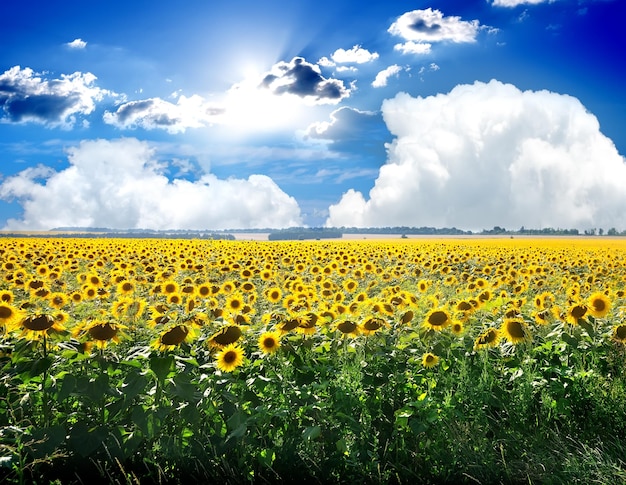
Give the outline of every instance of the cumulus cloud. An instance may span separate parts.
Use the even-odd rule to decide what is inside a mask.
[[[396,50],[408,53],[424,53],[429,52],[431,43],[447,41],[459,43],[475,42],[479,27],[479,20],[465,21],[457,16],[449,16],[445,17],[441,11],[430,8],[423,10],[413,10],[402,15],[389,27],[388,32],[396,36],[402,37],[406,42],[395,46]]]
[[[395,139],[387,146],[388,156],[367,199],[359,191],[349,190],[336,205],[330,206],[327,226],[435,226],[479,230],[496,226],[542,228],[626,227],[626,160],[618,153],[614,143],[600,132],[598,120],[574,97],[546,91],[522,91],[512,85],[493,80],[488,83],[477,82],[471,85],[459,85],[447,94],[414,98],[403,92],[382,104],[383,118]]]
[[[377,52],[372,53],[358,45],[354,45],[351,49],[347,50],[341,48],[336,50],[331,57],[335,63],[351,63],[362,64],[376,60],[379,56]]]
[[[403,54],[411,54],[420,55],[429,54],[432,49],[432,44],[428,43],[408,41],[406,42],[394,45],[394,50],[400,51]]]
[[[397,76],[403,69],[398,65],[394,64],[381,71],[376,75],[375,79],[372,83],[372,87],[378,88],[387,86],[388,79],[393,76]]]
[[[369,138],[372,132],[378,129],[381,119],[380,113],[359,110],[354,108],[346,107],[341,107],[331,113],[329,122],[317,122],[310,125],[307,130],[306,136],[313,138],[328,140],[338,142],[348,140],[353,140],[365,138]]]
[[[3,114],[0,121],[20,123],[27,122],[35,122],[52,127],[59,126],[66,128],[72,127],[77,122],[77,115],[90,115],[94,110],[97,102],[101,101],[105,96],[117,96],[113,92],[99,88],[95,86],[96,76],[90,73],[76,72],[72,74],[62,74],[60,78],[50,79],[45,78],[43,73],[36,73],[32,69],[15,66],[0,75],[0,108]]]
[[[117,228],[184,229],[209,229],[287,227],[302,224],[299,207],[296,201],[281,190],[268,176],[252,175],[246,179],[231,178],[224,180],[208,173],[197,180],[170,179],[165,175],[167,166],[156,160],[154,151],[144,142],[130,138],[110,141],[106,140],[84,141],[69,151],[69,167],[57,172],[45,167],[30,168],[5,179],[0,186],[0,198],[4,200],[17,200],[24,210],[21,220],[10,219],[5,228],[11,230],[27,230],[48,229],[61,226],[84,226]]]
[[[175,104],[159,98],[152,98],[124,103],[119,106],[115,112],[106,111],[103,118],[106,124],[110,124],[122,129],[131,129],[139,127],[149,130],[156,129],[163,129],[173,134],[183,132],[188,128],[196,128],[205,126],[215,120],[225,110],[207,103],[201,96],[195,95],[188,97],[176,94],[178,98]]]
[[[315,104],[336,104],[350,95],[350,90],[344,86],[343,81],[336,79],[327,79],[323,77],[318,66],[307,62],[302,57],[294,57],[291,62],[280,62],[274,65],[270,71],[263,78],[261,86],[268,89],[274,94],[279,95],[288,94],[309,100]]]
[[[66,46],[72,49],[82,49],[86,48],[87,44],[88,43],[79,38],[76,39],[70,42],[66,43]]]

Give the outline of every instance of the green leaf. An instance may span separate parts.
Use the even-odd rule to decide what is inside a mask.
[[[307,441],[314,440],[318,438],[321,434],[321,427],[316,425],[317,426],[314,426],[308,427],[304,429],[302,435],[304,440]]]
[[[147,377],[143,374],[138,372],[131,372],[126,378],[122,386],[122,390],[125,400],[129,401],[146,390],[147,386],[149,385],[149,381]]]
[[[154,356],[150,358],[150,368],[155,375],[159,381],[164,381],[167,377],[171,370],[174,360],[174,358],[170,355],[164,357]]]
[[[576,338],[565,332],[561,333],[561,338],[570,346],[574,348],[578,347],[579,340]]]
[[[35,458],[43,458],[48,455],[50,455],[65,441],[66,433],[65,427],[62,425],[57,425],[52,427],[34,429],[31,434],[32,438],[29,442],[30,446],[30,454]]]
[[[586,330],[586,331],[589,336],[589,337],[594,338],[596,333],[591,323],[584,319],[580,319],[579,321],[579,325]]]
[[[103,427],[89,428],[85,423],[77,423],[70,432],[69,439],[69,443],[70,447],[83,457],[87,457],[91,455],[99,448],[103,445],[107,437],[107,430]]]
[[[76,387],[77,383],[77,379],[71,374],[66,374],[63,378],[57,397],[59,402],[63,401],[73,393]]]

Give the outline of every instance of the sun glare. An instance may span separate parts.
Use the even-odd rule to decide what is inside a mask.
[[[245,80],[233,86],[227,93],[223,103],[224,111],[220,121],[233,134],[239,134],[288,130],[304,128],[315,119],[316,108],[308,105],[301,99],[296,96],[287,94],[276,95],[261,86],[262,75],[250,70]]]

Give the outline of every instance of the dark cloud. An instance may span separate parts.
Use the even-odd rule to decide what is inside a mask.
[[[263,79],[261,86],[271,90],[275,94],[281,95],[286,93],[296,95],[300,97],[310,97],[321,102],[337,102],[349,95],[349,89],[346,88],[341,80],[324,78],[316,65],[307,62],[302,58],[296,57],[289,63],[282,62],[275,65],[272,72],[268,73]]]
[[[41,73],[35,73],[32,69],[15,66],[0,75],[0,112],[4,114],[4,121],[21,122],[33,121],[52,126],[63,125],[67,127],[73,125],[76,120],[76,115],[89,115],[95,108],[95,102],[102,100],[104,96],[116,96],[116,94],[99,88],[94,85],[96,78],[93,74],[76,72],[68,75],[62,75],[57,79],[45,79]]]
[[[145,99],[147,100],[133,101],[129,102],[120,106],[116,112],[117,120],[122,123],[130,119],[134,118],[137,114],[141,114],[149,110],[154,104],[154,99]]]
[[[408,25],[411,30],[422,33],[431,34],[436,33],[441,30],[442,26],[439,24],[433,23],[429,25],[425,20],[421,19],[417,19],[412,23]]]
[[[40,95],[33,95],[22,97],[6,97],[3,104],[5,113],[11,121],[18,122],[22,121],[37,120],[43,122],[59,119],[79,101],[76,96],[63,96],[51,94],[44,94]]]

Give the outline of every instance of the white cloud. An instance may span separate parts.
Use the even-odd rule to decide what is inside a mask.
[[[524,226],[530,228],[572,228],[605,227],[626,228],[626,163],[611,140],[600,132],[598,121],[576,98],[547,91],[522,91],[512,85],[493,80],[488,83],[477,82],[471,85],[459,85],[447,94],[414,98],[404,93],[384,102],[382,108],[384,119],[395,140],[387,146],[388,162],[382,166],[368,200],[359,192],[350,189],[337,204],[330,206],[327,224],[333,226],[416,226],[453,227],[476,230],[501,226],[514,229]]]
[[[347,50],[341,48],[336,50],[332,55],[332,60],[336,63],[355,63],[360,64],[370,62],[377,59],[379,56],[378,52],[370,53],[367,49],[363,49],[360,45],[354,45],[351,49]]]
[[[106,140],[84,141],[69,151],[69,167],[57,172],[45,167],[27,169],[14,176],[6,178],[0,185],[0,198],[4,200],[17,200],[23,208],[22,220],[10,219],[4,229],[15,230],[49,229],[60,226],[84,226],[117,228],[186,229],[212,229],[286,227],[302,224],[299,207],[296,201],[281,190],[268,176],[252,175],[246,179],[231,178],[224,180],[208,173],[195,181],[180,179],[169,180],[164,173],[166,166],[156,160],[154,151],[144,142],[131,138],[110,141]],[[181,161],[175,161],[175,166],[181,166]]]
[[[429,43],[448,41],[456,43],[462,43],[475,42],[479,29],[479,20],[465,21],[457,16],[449,16],[445,17],[441,11],[429,8],[424,10],[416,10],[408,12],[402,15],[389,27],[388,32],[396,36],[401,37],[407,42],[394,46],[394,49],[407,53],[421,54],[430,51],[430,45],[426,48]]]
[[[124,103],[114,112],[106,111],[103,118],[106,123],[122,129],[130,129],[140,127],[148,130],[157,129],[163,129],[173,134],[183,132],[189,128],[197,128],[205,126],[217,120],[217,117],[223,113],[223,109],[206,102],[201,96],[195,95],[188,97],[179,95],[176,104],[166,101],[160,98],[152,98]]]
[[[432,44],[428,43],[408,41],[408,42],[398,44],[394,45],[394,50],[398,50],[403,54],[412,54],[421,55],[430,53],[432,48]]]
[[[397,76],[403,69],[399,66],[394,64],[381,71],[376,75],[375,79],[372,83],[372,86],[376,88],[381,87],[385,87],[389,78],[393,76]]]
[[[515,7],[519,5],[535,5],[543,3],[552,3],[556,0],[493,0],[491,5],[502,7],[506,7],[511,8]]]
[[[0,75],[0,112],[4,111],[4,116],[0,120],[4,122],[34,122],[53,127],[59,126],[65,128],[73,127],[77,121],[76,115],[89,115],[95,110],[96,104],[106,96],[117,96],[114,92],[95,87],[96,76],[90,73],[76,72],[72,74],[61,74],[60,78],[52,79],[43,78],[44,73],[36,73],[32,69],[15,66]]]
[[[88,43],[79,38],[78,38],[74,40],[65,44],[68,47],[72,49],[82,49],[86,48],[87,44]]]

